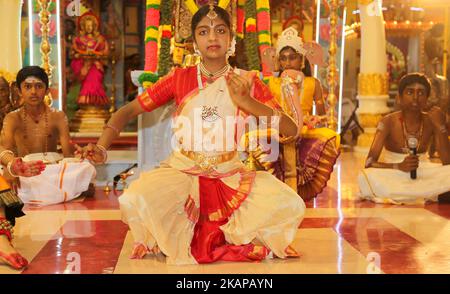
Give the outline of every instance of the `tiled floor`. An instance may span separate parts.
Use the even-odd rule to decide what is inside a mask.
[[[205,265],[177,266],[169,266],[165,264],[163,255],[147,257],[143,260],[132,260],[128,259],[133,242],[126,225],[122,223],[116,194],[105,195],[100,188],[94,199],[79,199],[74,202],[42,208],[27,207],[25,217],[19,219],[15,231],[15,245],[30,262],[29,266],[23,273],[123,273],[383,273],[450,273],[450,204],[431,204],[424,206],[400,206],[382,205],[358,200],[357,172],[362,166],[363,158],[358,153],[342,153],[328,186],[317,199],[307,204],[306,216],[299,229],[293,246],[302,254],[301,258],[284,260],[277,259],[269,260],[259,263],[241,263],[223,262]],[[0,264],[0,273],[21,273]]]

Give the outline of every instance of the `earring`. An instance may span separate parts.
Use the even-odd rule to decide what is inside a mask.
[[[201,56],[201,52],[200,51],[197,47],[195,43],[193,45],[194,50],[194,54],[198,56]]]
[[[226,55],[228,59],[230,56],[234,56],[235,52],[236,43],[236,39],[234,36],[231,42],[230,47],[228,49]]]

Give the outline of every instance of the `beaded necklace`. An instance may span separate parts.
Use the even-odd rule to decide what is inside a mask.
[[[28,143],[28,141],[29,143],[27,115],[31,117],[34,123],[39,124],[39,121],[42,116],[44,116],[45,127],[44,132],[43,152],[45,157],[47,155],[48,147],[48,139],[51,135],[49,134],[48,121],[48,117],[47,106],[44,106],[44,112],[40,114],[39,115],[38,119],[34,119],[31,115],[29,115],[26,109],[26,106],[22,107],[23,116],[22,114],[23,122],[23,128],[24,134],[23,136],[26,149],[27,147],[27,151],[29,154],[31,149]]]
[[[419,130],[414,133],[411,133],[407,130],[406,125],[403,118],[401,120],[403,132],[404,146],[404,151],[408,152],[409,150],[408,143],[408,139],[412,137],[417,138],[418,142],[417,150],[421,150],[420,149],[423,133],[423,129],[424,125],[422,117],[420,125]]]
[[[201,81],[201,77],[202,73],[206,78],[207,76],[207,82],[210,83],[212,82],[219,77],[225,74],[230,69],[230,65],[228,64],[227,64],[221,69],[213,73],[206,69],[206,68],[203,63],[200,63],[198,67],[197,73],[197,77],[199,85],[202,85]],[[203,87],[199,88],[202,89]]]

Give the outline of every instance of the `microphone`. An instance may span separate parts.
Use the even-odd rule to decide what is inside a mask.
[[[417,150],[418,142],[417,138],[413,137],[409,137],[407,143],[408,143],[408,147],[410,151],[410,154],[417,155]],[[413,170],[411,171],[410,172],[410,178],[412,179],[416,179],[417,177],[417,170]]]

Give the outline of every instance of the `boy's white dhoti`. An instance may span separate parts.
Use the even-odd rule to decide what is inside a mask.
[[[358,177],[358,181],[361,194],[361,198],[367,199],[379,203],[408,204],[422,204],[429,201],[436,201],[439,195],[450,191],[450,165],[445,165],[429,162],[423,154],[420,158],[419,167],[417,171],[417,179],[411,179],[409,173],[398,170],[378,168],[368,168],[361,171]],[[407,154],[394,153],[384,150],[383,153],[384,157],[383,161],[387,162],[398,163],[403,161]]]
[[[57,153],[47,153],[45,154],[31,154],[25,157],[23,161],[40,160],[53,163],[47,164],[45,171],[40,175],[33,177],[20,177],[20,186],[17,193],[24,203],[28,203],[38,205],[50,205],[69,201],[76,198],[83,192],[88,190],[89,184],[94,181],[96,174],[95,167],[87,161],[82,161],[72,158],[63,159],[61,155]]]

